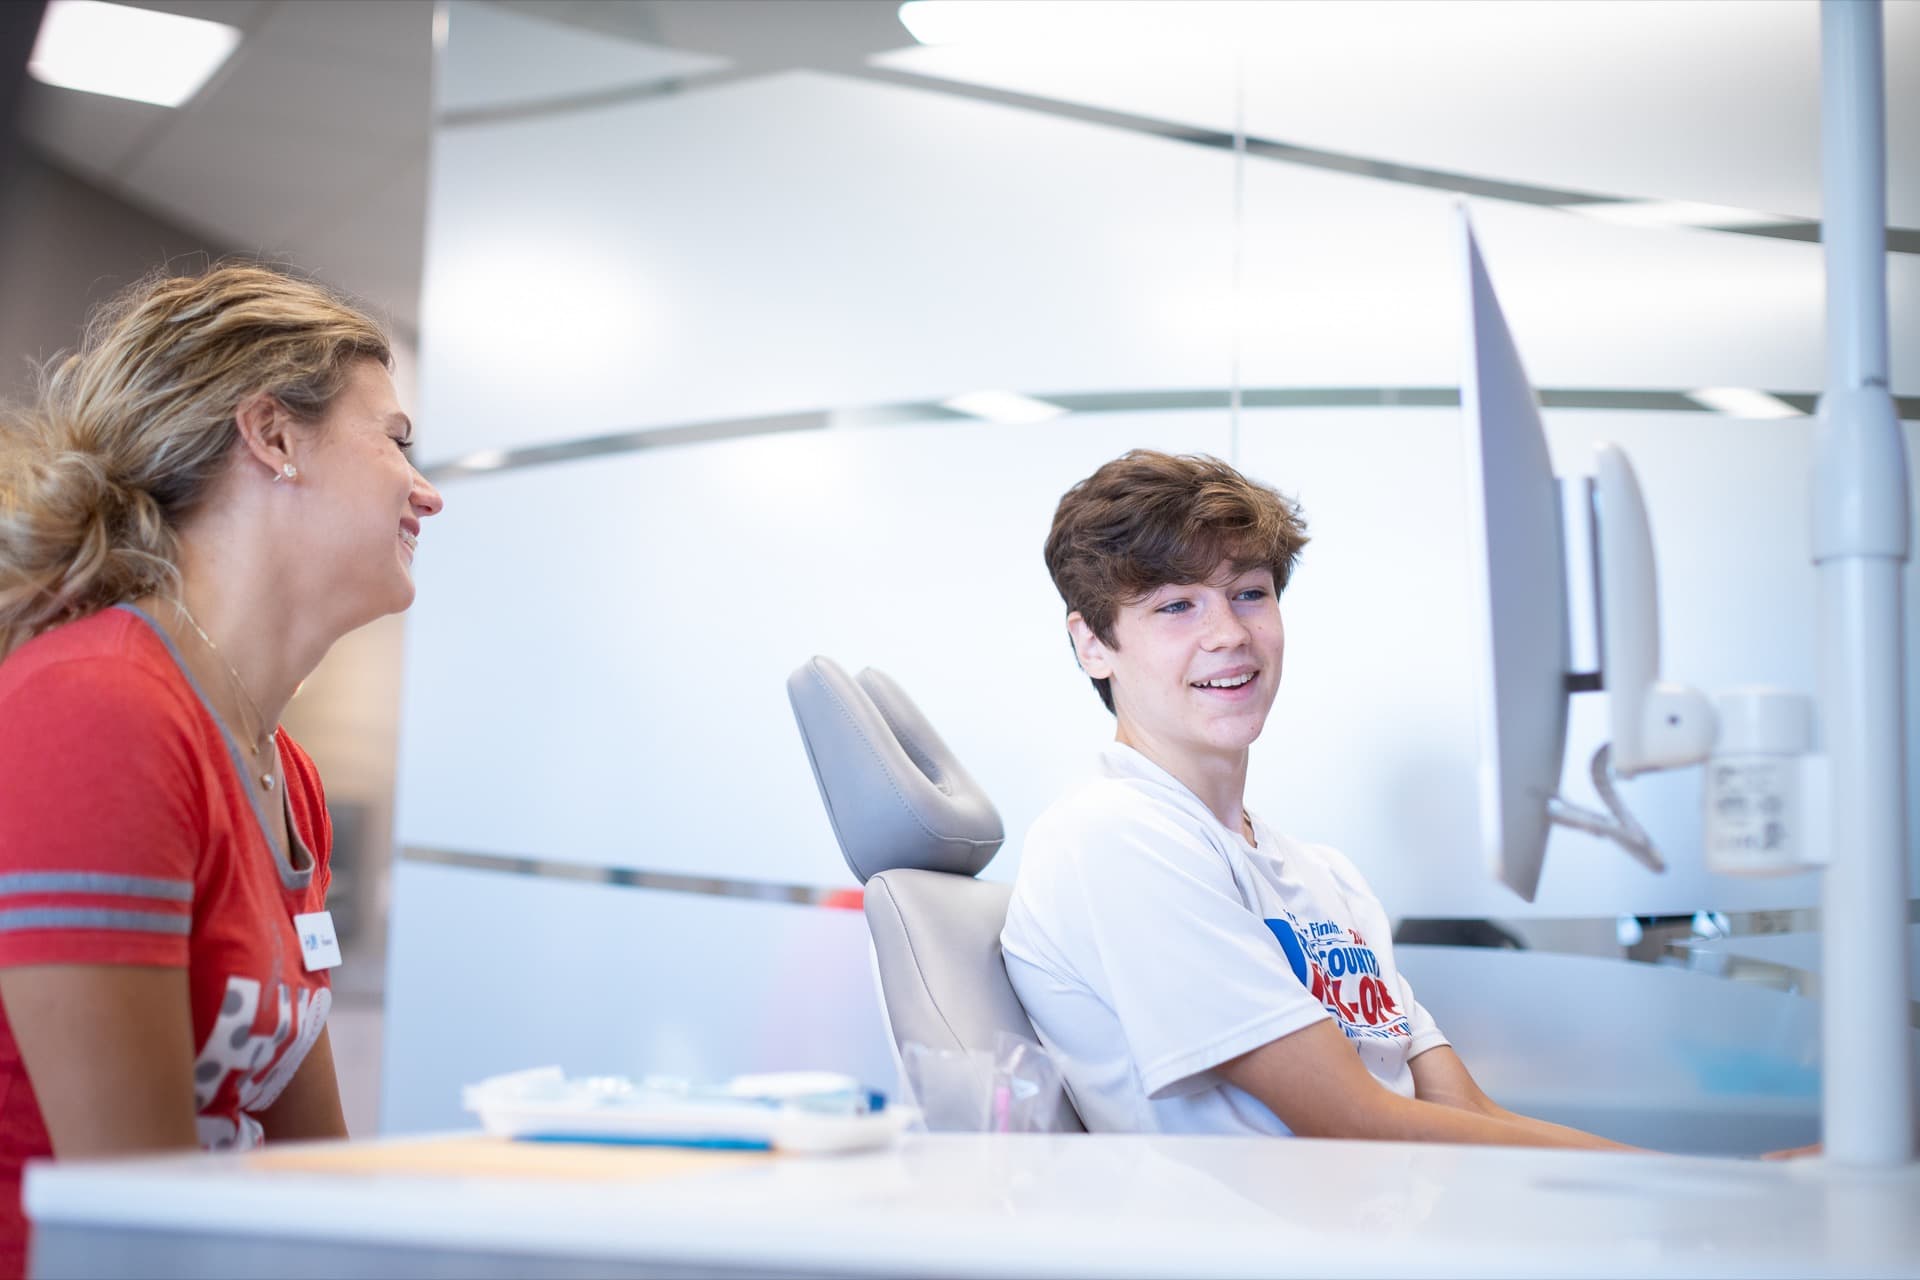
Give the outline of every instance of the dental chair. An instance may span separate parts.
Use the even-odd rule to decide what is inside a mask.
[[[1038,1039],[1008,980],[998,941],[1010,900],[1011,886],[974,879],[1005,840],[997,809],[898,684],[870,667],[853,679],[828,658],[815,656],[788,677],[788,694],[833,829],[851,870],[865,886],[864,903],[888,1025],[898,1050],[915,1041],[937,1050],[993,1052],[995,1032],[1005,1031],[1037,1043]],[[1063,1092],[1058,1128],[1076,1133],[1084,1128]]]

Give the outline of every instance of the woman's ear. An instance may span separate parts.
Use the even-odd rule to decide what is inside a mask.
[[[250,456],[266,469],[276,481],[298,475],[293,462],[294,424],[291,413],[270,393],[258,392],[241,402],[235,413],[236,426],[242,441]]]
[[[1108,679],[1113,674],[1108,647],[1098,636],[1079,611],[1073,611],[1067,615],[1067,625],[1077,659],[1084,674],[1093,679]]]

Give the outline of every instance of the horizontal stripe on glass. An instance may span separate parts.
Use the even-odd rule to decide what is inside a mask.
[[[410,846],[402,849],[400,857],[408,862],[561,880],[580,881],[627,887],[843,909],[859,909],[863,903],[861,888],[796,885],[767,881],[698,876],[625,867],[578,863],[555,859]]]
[[[765,881],[694,876],[624,867],[576,863],[556,859],[410,846],[399,851],[402,861],[531,877],[843,909],[861,909],[862,889],[796,885]],[[1719,913],[1730,926],[1728,937],[1751,936],[1819,929],[1819,908],[1801,908]],[[1731,953],[1723,959],[1753,973],[1774,976],[1787,991],[1817,999],[1822,992],[1818,973]],[[1691,939],[1669,942],[1670,954],[1683,956]],[[1920,925],[1920,899],[1909,902],[1909,921]],[[1911,1005],[1912,1024],[1920,1030],[1920,1001]],[[1549,954],[1559,953],[1559,948],[1547,946],[1528,949]],[[1659,963],[1619,956],[1620,963]],[[1611,924],[1618,916],[1594,918]],[[1586,951],[1570,950],[1566,954],[1590,955]],[[1688,970],[1714,976],[1710,970]]]
[[[468,476],[690,444],[802,431],[981,422],[941,403],[928,401],[807,410],[784,414],[664,425],[461,455],[425,463],[422,472],[437,485]],[[1240,408],[1452,408],[1461,404],[1458,387],[1244,388],[1240,394]],[[1230,409],[1232,388],[1184,390],[1078,392],[1020,391],[1073,413],[1116,413]],[[1543,388],[1536,392],[1543,408],[1722,415],[1676,389]],[[1769,395],[1811,416],[1818,399],[1808,392],[1766,391]],[[1920,421],[1920,396],[1897,396],[1894,407],[1903,421]]]

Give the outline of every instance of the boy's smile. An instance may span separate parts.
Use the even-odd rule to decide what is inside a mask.
[[[1183,778],[1188,766],[1243,762],[1246,750],[1260,734],[1278,689],[1284,651],[1284,635],[1271,571],[1263,567],[1237,573],[1225,562],[1210,583],[1166,584],[1116,610],[1111,645],[1100,640],[1077,614],[1069,620],[1083,668],[1090,677],[1111,679],[1119,739]]]

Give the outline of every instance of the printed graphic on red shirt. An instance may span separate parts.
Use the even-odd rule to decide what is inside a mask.
[[[250,1149],[260,1144],[263,1134],[255,1115],[271,1106],[293,1077],[325,1025],[331,998],[328,988],[302,988],[296,994],[284,983],[278,983],[274,1031],[264,1034],[254,1030],[259,1013],[262,984],[255,979],[230,976],[218,1017],[194,1064],[194,1081],[197,1136],[202,1146],[213,1150]]]
[[[1353,1040],[1409,1038],[1409,1019],[1396,1005],[1388,982],[1382,978],[1377,954],[1355,930],[1324,919],[1302,923],[1288,911],[1285,919],[1268,918],[1264,921],[1278,941],[1297,979],[1334,1017],[1343,1032]]]

